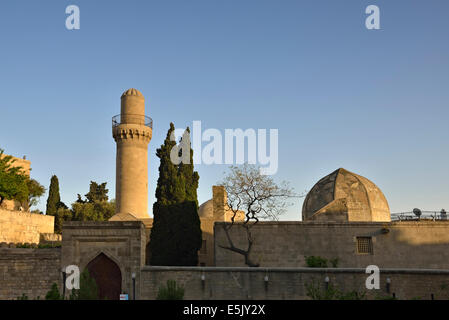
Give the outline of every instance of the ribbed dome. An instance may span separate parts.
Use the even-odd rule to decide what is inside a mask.
[[[303,220],[354,221],[391,221],[390,212],[387,200],[380,189],[372,182],[366,178],[341,168],[318,181],[313,187],[307,195],[303,204],[302,213]]]
[[[128,96],[136,96],[143,97],[142,93],[138,90],[133,88],[129,88],[131,89],[126,90],[122,95],[121,97]]]

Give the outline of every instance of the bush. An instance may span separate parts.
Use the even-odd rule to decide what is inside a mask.
[[[56,283],[53,283],[51,288],[50,291],[48,291],[45,297],[46,300],[62,300],[62,296],[60,295],[58,287]]]
[[[184,296],[184,288],[181,286],[177,285],[176,281],[174,280],[167,280],[166,286],[165,287],[163,286],[159,288],[158,294],[156,299],[159,300],[182,300]]]
[[[309,267],[316,268],[327,268],[328,266],[328,261],[332,267],[333,268],[337,268],[339,263],[339,258],[334,258],[329,260],[318,256],[305,256],[307,266]]]
[[[317,268],[327,268],[327,264],[328,260],[324,258],[322,258],[318,256],[306,256],[306,263],[308,267]]]
[[[305,285],[306,289],[306,293],[311,299],[316,300],[361,300],[365,299],[366,292],[358,292],[354,290],[347,292],[343,292],[336,287],[329,283],[327,289],[322,290],[319,283],[317,284],[313,279],[311,283]]]
[[[77,289],[73,289],[70,296],[70,300],[98,300],[98,290],[97,285],[95,281],[91,276],[88,270],[89,269],[84,269],[80,276],[80,289],[76,290]]]
[[[17,243],[19,244],[15,244],[15,248],[19,248],[36,249],[42,249],[57,248],[61,248],[61,243],[54,243],[56,244],[50,243],[31,244],[29,243]]]
[[[335,259],[330,259],[329,261],[331,264],[333,268],[338,268],[339,259],[337,258],[333,258]]]
[[[22,296],[17,297],[17,300],[29,300],[28,297],[29,296],[26,296],[23,292]]]

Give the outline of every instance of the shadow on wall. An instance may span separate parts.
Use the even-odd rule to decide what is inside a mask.
[[[286,222],[261,222],[254,226],[252,232],[255,239],[252,255],[254,260],[260,262],[260,267],[306,267],[304,256],[318,256],[328,259],[339,258],[339,267],[357,267],[364,268],[371,264],[391,268],[422,268],[449,269],[449,251],[447,247],[449,243],[449,221],[434,222],[425,221],[379,223]],[[217,266],[244,266],[243,256],[218,247],[228,243],[222,227],[222,223],[215,223],[215,262]],[[230,234],[236,246],[246,248],[247,244],[246,235],[243,229],[236,224],[231,230]]]

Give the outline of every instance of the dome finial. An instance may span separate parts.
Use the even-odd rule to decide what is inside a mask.
[[[143,97],[142,93],[138,90],[134,88],[131,88],[127,90],[122,94],[121,98],[125,97],[126,96],[136,96]]]

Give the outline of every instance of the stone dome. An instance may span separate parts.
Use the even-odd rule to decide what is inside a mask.
[[[131,89],[126,90],[122,95],[121,97],[128,96],[136,96],[143,97],[142,93],[138,90],[133,88],[129,88]]]
[[[199,206],[198,213],[198,214],[200,218],[208,218],[212,219],[214,217],[213,204],[213,199],[210,199]]]
[[[389,205],[382,191],[372,182],[366,178],[346,170],[347,169],[340,168],[318,181],[313,187],[307,195],[304,201],[302,209],[302,215],[303,221],[309,220],[330,221],[375,221],[382,222],[391,221]]]

